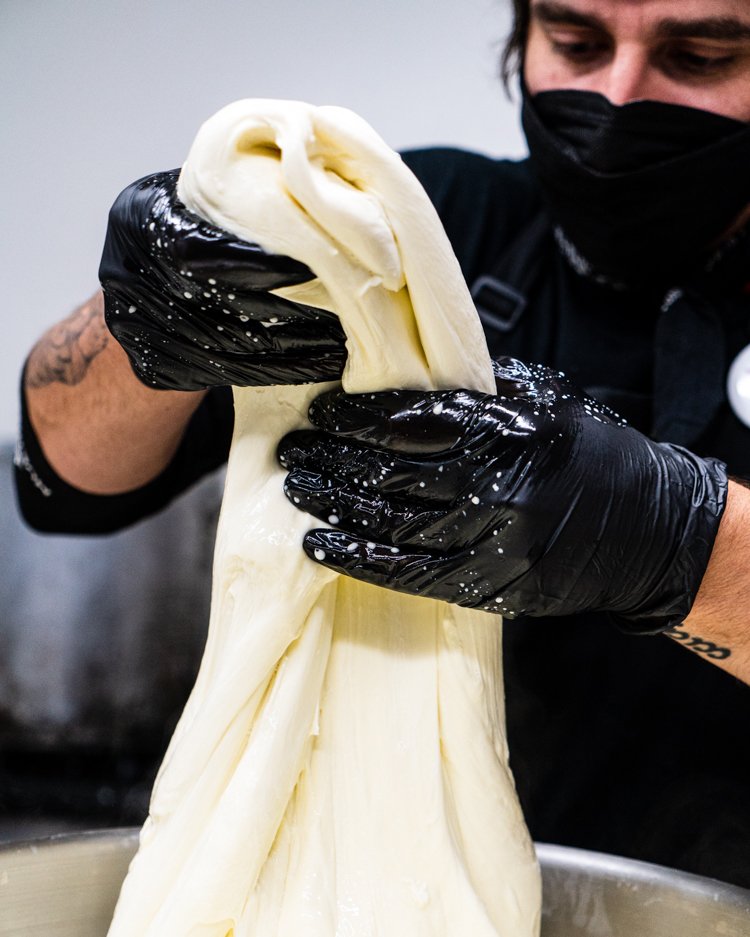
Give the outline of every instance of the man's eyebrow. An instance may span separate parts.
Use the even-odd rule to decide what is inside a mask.
[[[660,37],[678,39],[705,39],[721,41],[745,41],[750,40],[750,22],[745,22],[733,17],[707,17],[707,18],[688,20],[666,19],[659,23],[657,31]]]
[[[550,0],[543,0],[543,2],[531,4],[531,16],[539,22],[549,25],[569,25],[600,30],[606,30],[606,25],[601,19],[594,15],[583,13],[562,3],[554,2]]]
[[[731,42],[750,40],[750,22],[746,22],[734,17],[708,17],[697,19],[684,20],[676,19],[664,19],[658,24],[657,33],[661,38],[684,39],[695,38]],[[583,13],[565,4],[551,0],[542,0],[531,4],[531,16],[541,23],[552,25],[568,25],[607,31],[607,24],[596,15]]]

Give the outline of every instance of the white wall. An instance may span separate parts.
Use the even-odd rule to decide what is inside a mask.
[[[286,97],[348,106],[364,115],[395,148],[431,143],[452,143],[496,154],[518,155],[524,152],[514,104],[508,102],[496,77],[498,51],[509,22],[507,0],[111,0],[0,0],[0,126],[3,245],[0,257],[3,308],[0,348],[0,439],[15,433],[17,376],[28,349],[42,331],[93,292],[108,208],[117,192],[130,181],[149,172],[181,164],[199,123],[222,105],[242,96]]]

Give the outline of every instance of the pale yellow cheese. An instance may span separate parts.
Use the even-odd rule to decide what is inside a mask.
[[[216,545],[211,625],[199,677],[160,771],[140,846],[122,892],[109,937],[533,937],[539,932],[539,872],[508,770],[501,661],[501,621],[499,617],[355,583],[306,560],[299,543],[313,522],[287,502],[274,448],[284,432],[305,425],[308,402],[324,388],[318,386],[235,389],[236,424]],[[247,100],[226,107],[201,127],[180,177],[179,194],[188,207],[239,236],[308,263],[318,280],[285,293],[337,312],[348,336],[349,361],[342,383],[352,393],[389,387],[493,389],[494,384],[483,332],[454,256],[430,202],[411,173],[365,122],[347,110],[290,102]]]

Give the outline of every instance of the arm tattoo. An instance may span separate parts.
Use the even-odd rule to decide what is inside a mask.
[[[677,628],[672,628],[663,632],[668,636],[681,643],[686,647],[695,652],[714,660],[725,660],[731,656],[731,650],[699,637],[691,635],[685,631]]]
[[[71,386],[79,384],[84,378],[92,362],[108,344],[109,333],[104,322],[102,296],[97,295],[47,332],[32,350],[27,363],[26,382],[29,388],[41,388],[54,383],[60,383]]]

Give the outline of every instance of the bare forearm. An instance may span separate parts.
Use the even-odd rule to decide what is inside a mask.
[[[729,497],[708,567],[690,614],[681,626],[667,633],[687,648],[726,670],[750,685],[750,490],[734,482],[730,482]]]
[[[145,387],[135,376],[124,351],[108,332],[104,320],[102,295],[98,292],[92,299],[42,336],[30,354],[26,367],[25,387],[29,416],[47,459],[65,481],[85,491],[98,494],[113,494],[134,489],[150,481],[168,464],[181,440],[187,423],[203,397],[203,392],[156,391]]]

